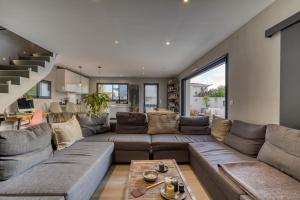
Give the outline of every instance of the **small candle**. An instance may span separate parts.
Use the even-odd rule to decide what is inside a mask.
[[[167,186],[172,184],[172,179],[169,177],[165,177],[165,191],[167,191]]]
[[[170,184],[168,186],[167,184],[166,195],[167,197],[172,199],[173,198],[175,197],[174,186],[175,185]]]
[[[162,172],[164,171],[165,166],[163,162],[159,162],[158,167],[159,165],[159,171]]]
[[[184,193],[185,192],[184,185],[183,183],[179,183],[179,191],[180,193]]]

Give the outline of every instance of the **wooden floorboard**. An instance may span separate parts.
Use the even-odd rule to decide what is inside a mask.
[[[129,171],[129,165],[113,165],[93,196],[91,200],[123,200]],[[209,200],[209,198],[207,194],[200,183],[189,165],[179,165],[180,168],[187,182],[191,188],[195,195],[198,200]]]

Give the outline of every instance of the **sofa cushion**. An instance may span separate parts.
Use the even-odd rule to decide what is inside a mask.
[[[144,113],[140,113],[122,112],[118,112],[116,115],[117,120],[116,131],[117,133],[126,134],[143,134],[147,132],[147,123],[146,116]]]
[[[83,114],[79,114],[77,115],[77,119],[79,123],[82,130],[82,133],[83,137],[87,137],[88,136],[97,134],[105,132],[110,130],[109,125],[108,113],[102,113],[100,116]]]
[[[184,134],[200,134],[198,135],[205,134],[209,134],[209,117],[207,116],[199,116],[195,117],[180,117],[180,132]]]
[[[151,148],[151,136],[147,134],[121,134],[109,132],[110,133],[106,133],[87,137],[82,140],[83,141],[87,142],[91,141],[98,142],[113,142],[116,150],[134,150],[132,151],[139,150],[144,150],[149,151]]]
[[[189,147],[191,163],[194,163],[193,168],[196,172],[196,174],[204,174],[209,177],[209,181],[211,181],[215,184],[213,184],[214,189],[210,188],[210,190],[221,191],[224,197],[223,200],[232,200],[239,199],[240,195],[245,194],[237,185],[222,175],[222,172],[218,169],[218,164],[223,164],[232,162],[251,161],[255,161],[256,159],[245,155],[235,150],[220,142],[214,141],[216,142],[210,142],[190,143]],[[201,167],[201,172],[197,172],[198,168],[197,166]],[[205,185],[207,184],[203,183]]]
[[[53,137],[54,143],[56,146],[57,150],[61,150],[65,148],[70,146],[78,140],[82,139],[82,133],[80,125],[75,116],[74,115],[71,119],[65,122],[59,123],[53,123],[52,125],[53,133]]]
[[[67,199],[72,200],[85,200],[90,198],[109,168],[111,164],[113,145],[112,143],[86,142],[77,142],[69,148],[54,152],[53,158],[45,162],[30,169],[20,176],[15,177],[6,181],[0,182],[0,196],[63,196]]]
[[[224,143],[237,150],[243,153],[253,157],[256,157],[260,149],[264,142],[266,130],[266,126],[262,125],[259,125],[251,124],[236,120],[237,121],[234,121],[230,131],[230,134],[225,138]]]
[[[0,179],[1,181],[9,179],[15,176],[19,175],[27,170],[43,161],[49,159],[52,155],[53,150],[51,144],[51,128],[46,124],[40,124],[28,129],[16,131],[7,131],[0,132]],[[31,145],[37,145],[35,146],[29,146]]]
[[[152,135],[152,150],[154,151],[167,150],[186,150],[188,149],[188,145],[189,143],[193,143],[211,141],[215,141],[215,140],[212,136],[208,135],[191,135],[173,134],[160,134],[156,135]]]
[[[277,125],[268,125],[267,130],[266,136],[266,140],[258,155],[258,159],[278,169],[295,178],[300,182],[300,130],[297,130]]]
[[[174,134],[179,133],[179,116],[177,113],[169,112],[149,112],[148,114],[147,112],[148,120],[148,133],[151,134]]]
[[[64,200],[66,199],[62,196],[58,197],[57,195],[57,197],[53,196],[31,196],[23,197],[13,196],[9,196],[1,197],[0,195],[0,200]]]
[[[13,130],[1,131],[0,134],[0,156],[11,156],[21,154],[38,150],[46,148],[49,144],[51,140],[52,131],[50,126],[46,123],[42,123],[42,124],[37,125],[30,128],[19,130]]]
[[[211,131],[212,136],[213,136],[219,141],[223,141],[226,136],[229,132],[231,127],[231,121],[227,119],[225,119],[215,116],[213,116]]]

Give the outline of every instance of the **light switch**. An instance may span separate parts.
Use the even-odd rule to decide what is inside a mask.
[[[229,104],[231,107],[234,103],[234,101],[232,100],[231,101],[230,99]]]

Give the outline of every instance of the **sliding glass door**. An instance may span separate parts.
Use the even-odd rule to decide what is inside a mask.
[[[226,118],[227,116],[227,57],[225,57],[196,72],[192,75],[182,80],[182,114],[186,116],[194,116],[205,115],[210,117],[210,118],[214,115]]]
[[[145,83],[144,86],[144,112],[148,112],[154,110],[152,109],[158,108],[159,97],[158,95],[159,89],[159,85],[155,83]]]

